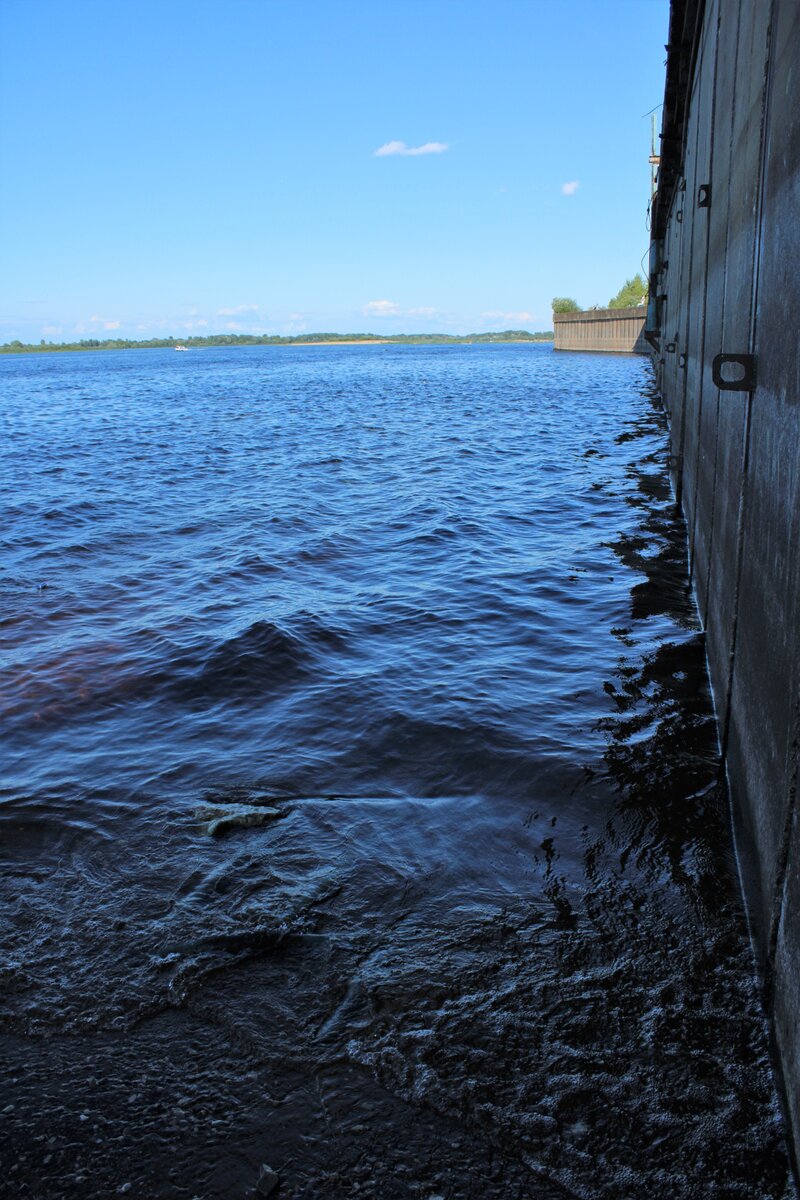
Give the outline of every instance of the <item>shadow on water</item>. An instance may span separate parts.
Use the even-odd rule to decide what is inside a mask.
[[[608,543],[625,567],[646,577],[631,588],[630,616],[632,624],[666,619],[672,627],[666,639],[637,654],[621,653],[613,678],[604,685],[616,711],[598,724],[608,739],[605,761],[619,789],[618,812],[623,822],[629,852],[658,874],[668,864],[674,883],[713,907],[730,892],[731,862],[719,850],[730,841],[726,790],[721,778],[716,727],[708,681],[704,634],[700,631],[689,582],[684,521],[670,490],[662,446],[629,465],[628,476],[633,488],[625,501],[637,511],[638,527]],[[652,408],[619,435],[618,443],[647,439],[663,427],[664,419],[657,397],[652,396]],[[623,645],[630,645],[630,628],[614,630]]]

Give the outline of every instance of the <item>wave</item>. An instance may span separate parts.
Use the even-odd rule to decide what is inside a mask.
[[[198,655],[193,653],[182,663],[177,663],[180,675],[168,688],[173,697],[187,701],[252,697],[280,688],[305,676],[312,669],[309,641],[270,621],[262,620],[254,623],[241,633],[214,646],[197,661]]]
[[[139,701],[164,699],[188,705],[226,703],[268,696],[301,683],[316,671],[324,670],[328,658],[344,651],[348,642],[341,631],[307,614],[296,619],[294,629],[266,620],[258,620],[231,637],[213,640],[201,639],[186,648],[161,633],[138,631],[121,641],[77,643],[52,656],[38,656],[0,671],[0,717],[50,721],[68,718],[82,711]]]

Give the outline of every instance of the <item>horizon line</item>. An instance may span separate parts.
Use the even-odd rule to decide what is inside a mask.
[[[225,344],[325,344],[370,342],[384,344],[409,340],[436,341],[504,340],[551,340],[554,335],[553,329],[534,331],[510,328],[502,330],[475,331],[463,334],[439,332],[385,333],[357,332],[348,333],[320,332],[297,334],[265,334],[225,332],[183,336],[166,335],[136,339],[118,335],[105,338],[83,338],[71,341],[54,342],[41,339],[37,342],[22,342],[19,338],[0,344],[0,353],[70,349],[161,348],[169,344],[202,346],[215,342]]]

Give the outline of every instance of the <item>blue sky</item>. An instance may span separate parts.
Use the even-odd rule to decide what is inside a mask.
[[[668,0],[358,0],[307,0],[303,5],[267,0],[4,0],[0,15],[2,131],[0,341],[217,332],[403,331],[549,328],[551,296],[572,295],[583,305],[605,302],[639,267],[647,246],[650,110],[662,101]]]

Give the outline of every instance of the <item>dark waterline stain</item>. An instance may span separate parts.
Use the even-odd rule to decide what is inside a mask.
[[[4,361],[3,600],[0,716],[7,762],[0,802],[4,922],[0,1042],[6,1066],[0,1194],[17,1197],[246,1197],[273,1187],[278,1197],[592,1198],[793,1197],[753,968],[733,868],[701,635],[687,581],[684,529],[667,484],[665,422],[642,360],[554,356],[549,347],[384,348],[310,349],[299,360],[268,348],[187,356],[114,354]]]

